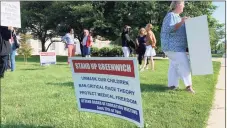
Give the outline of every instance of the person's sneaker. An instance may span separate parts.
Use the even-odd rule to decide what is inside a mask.
[[[191,86],[187,86],[186,88],[186,92],[187,91],[191,93],[195,94],[195,92]]]
[[[169,88],[170,90],[174,90],[178,88],[175,86],[170,86]]]

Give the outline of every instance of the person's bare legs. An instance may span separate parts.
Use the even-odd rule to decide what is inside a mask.
[[[75,55],[76,50],[76,46],[74,46],[72,50],[72,57],[76,56]]]
[[[149,57],[144,56],[144,65],[141,69],[141,71],[144,71],[145,67],[146,69],[147,63],[147,58]]]
[[[154,70],[154,64],[155,64],[152,56],[150,57],[151,65],[151,69]]]
[[[149,67],[149,57],[147,57],[147,61],[146,68],[148,71]]]
[[[72,57],[73,51],[73,45],[68,45],[68,65],[69,63],[69,58]]]

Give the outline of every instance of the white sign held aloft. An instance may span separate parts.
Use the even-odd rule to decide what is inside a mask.
[[[78,58],[74,57],[70,58],[70,62],[72,70],[72,74],[74,82],[75,92],[78,104],[79,111],[84,111],[97,113],[111,116],[127,120],[136,124],[137,126],[142,127],[144,126],[142,106],[141,93],[139,76],[138,71],[136,58],[119,58],[109,57],[103,58],[105,57],[99,58]]]
[[[0,4],[0,9],[1,13],[0,20],[0,25],[3,26],[10,26],[18,28],[21,28],[21,20],[20,1],[10,1],[12,2],[1,1]]]
[[[204,75],[213,74],[213,70],[212,59],[210,43],[209,32],[207,17],[208,16],[204,15],[202,16],[196,17],[188,19],[185,23],[186,27],[187,38],[188,44],[189,53],[190,63],[191,67],[192,75]]]

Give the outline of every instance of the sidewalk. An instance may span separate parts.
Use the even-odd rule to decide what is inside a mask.
[[[225,116],[225,80],[226,78],[225,73],[226,67],[225,62],[225,58],[220,58],[214,61],[221,61],[221,67],[218,78],[218,82],[216,86],[215,97],[214,101],[213,102],[213,106],[210,112],[209,120],[208,121],[207,128],[225,128],[225,121],[226,123]]]

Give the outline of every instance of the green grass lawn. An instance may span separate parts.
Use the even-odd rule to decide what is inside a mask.
[[[71,70],[67,64],[66,66],[66,57],[58,57],[58,64],[53,66],[45,67],[40,66],[38,57],[29,58],[29,63],[25,65],[22,58],[17,59],[17,68],[15,72],[6,72],[5,78],[1,82],[1,101],[1,108],[2,128],[81,128],[136,128],[136,126],[130,122],[112,117],[92,113],[82,112],[79,114],[77,107],[77,102],[75,97]],[[215,84],[217,83],[217,77],[220,67],[220,62],[213,62],[214,66],[214,75],[200,76],[193,76],[193,84],[196,94],[192,95],[184,90],[184,86],[181,81],[180,89],[175,91],[167,90],[167,82],[168,60],[156,60],[156,71],[145,71],[140,74],[144,117],[145,123],[148,128],[205,128],[206,124],[212,104],[214,93]]]

